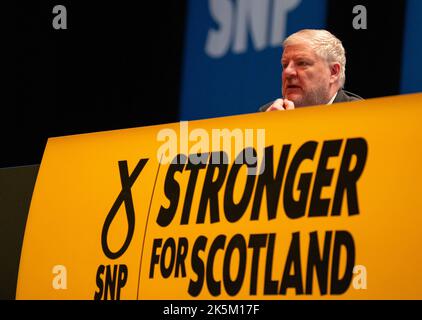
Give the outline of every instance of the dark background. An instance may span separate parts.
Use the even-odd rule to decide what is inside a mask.
[[[4,62],[11,72],[9,83],[13,86],[2,97],[2,117],[0,133],[0,167],[40,164],[48,137],[167,123],[179,121],[179,98],[183,51],[183,45],[187,0],[114,2],[94,1],[38,1],[15,2],[16,19],[12,29],[13,47],[12,58]],[[382,2],[370,1],[328,0],[327,28],[342,40],[347,52],[347,89],[367,98],[399,94],[404,14],[406,1]],[[353,18],[352,8],[358,4],[365,5],[368,11],[368,30],[353,30],[351,22]],[[56,4],[66,5],[68,30],[55,30],[52,26],[53,15],[52,10]],[[368,71],[378,76],[367,77]]]

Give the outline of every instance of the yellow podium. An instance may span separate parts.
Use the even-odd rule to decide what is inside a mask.
[[[17,299],[178,299],[284,300],[289,299],[422,299],[422,194],[422,94],[413,94],[325,106],[309,107],[292,111],[259,113],[147,127],[52,138],[48,140],[39,171],[27,221],[18,277]]]

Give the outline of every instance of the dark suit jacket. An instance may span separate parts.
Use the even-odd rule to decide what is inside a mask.
[[[336,98],[334,99],[333,103],[348,102],[360,100],[363,100],[363,98],[355,94],[342,89],[340,89],[337,94]],[[263,112],[264,111],[272,105],[273,101],[270,102],[264,105],[259,108],[259,111]]]

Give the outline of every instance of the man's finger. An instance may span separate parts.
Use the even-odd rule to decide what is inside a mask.
[[[284,108],[287,110],[291,110],[295,109],[294,103],[291,101],[287,99],[284,99]]]
[[[283,104],[284,103],[283,99],[276,99],[273,103],[266,111],[283,110],[285,110]]]

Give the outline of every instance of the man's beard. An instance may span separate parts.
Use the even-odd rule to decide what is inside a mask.
[[[294,102],[295,107],[300,107],[318,105],[326,104],[330,101],[329,93],[328,89],[322,86],[320,86],[311,91],[307,91],[306,94],[299,98],[290,100]]]

